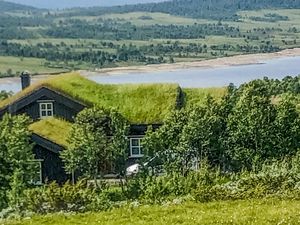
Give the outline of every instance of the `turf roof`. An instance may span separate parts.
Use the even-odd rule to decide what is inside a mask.
[[[51,118],[43,119],[31,124],[29,127],[29,130],[38,135],[44,138],[62,146],[65,147],[67,146],[67,141],[68,135],[71,129],[72,124],[64,120],[52,117]]]
[[[206,96],[209,95],[218,100],[219,99],[221,99],[226,93],[226,89],[225,87],[221,88],[185,88],[183,89],[184,97],[184,106],[187,108],[194,106],[197,106],[203,104],[203,100],[204,102]]]
[[[177,84],[124,84],[120,85],[100,84],[87,79],[77,73],[68,73],[70,74],[59,75],[39,82],[34,84],[13,96],[1,102],[0,103],[0,108],[4,107],[42,87],[48,87],[88,105],[96,105],[108,108],[113,107],[126,117],[131,123],[145,123],[147,124],[162,123],[168,114],[177,107],[177,99],[179,98],[180,88]]]

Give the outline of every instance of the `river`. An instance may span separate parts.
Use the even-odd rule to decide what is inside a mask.
[[[300,74],[300,56],[296,56],[294,57],[287,57],[264,60],[257,64],[230,66],[226,66],[215,68],[193,68],[181,69],[173,71],[149,72],[135,72],[115,74],[95,73],[89,73],[86,77],[99,83],[115,84],[132,83],[177,83],[182,87],[220,87],[228,85],[229,83],[233,83],[236,85],[266,76],[270,78],[281,79],[287,75],[296,76]],[[19,78],[4,78],[0,80],[0,90],[3,90],[16,92],[21,89]],[[44,79],[44,77],[34,77],[32,82],[36,82],[37,80]]]

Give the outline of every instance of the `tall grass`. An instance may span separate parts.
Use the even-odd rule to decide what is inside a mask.
[[[135,207],[133,205],[112,210],[107,212],[80,214],[75,215],[55,214],[44,216],[35,216],[26,219],[10,221],[0,221],[1,224],[8,225],[62,225],[85,224],[94,225],[98,224],[107,225],[160,225],[175,225],[179,224],[186,225],[198,224],[205,225],[209,224],[213,225],[218,224],[234,224],[238,225],[245,224],[262,225],[285,224],[299,224],[300,220],[300,202],[292,200],[284,201],[273,199],[267,200],[253,200],[231,201],[204,203],[194,203],[190,202],[182,204],[175,203],[175,202],[161,206],[149,206]]]

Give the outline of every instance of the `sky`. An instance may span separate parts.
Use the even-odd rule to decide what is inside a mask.
[[[165,0],[6,0],[8,1],[36,7],[41,8],[47,8],[51,9],[62,8],[80,7],[101,6],[110,6],[115,5],[134,4],[138,3],[157,2],[161,2]]]

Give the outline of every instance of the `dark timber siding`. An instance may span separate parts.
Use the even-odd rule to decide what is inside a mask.
[[[55,117],[59,117],[69,121],[73,121],[74,117],[77,115],[78,111],[74,110],[75,109],[70,108],[63,104],[59,102],[55,101],[55,99],[51,99],[48,97],[44,96],[42,97],[36,101],[18,110],[16,114],[22,114],[24,113],[31,117],[34,120],[36,120],[40,118],[40,112],[39,105],[39,101],[48,100],[53,100],[53,112]]]
[[[37,159],[41,159],[42,161],[42,179],[44,183],[48,182],[55,181],[58,183],[64,183],[67,179],[68,181],[69,177],[65,172],[63,163],[59,155],[63,148],[60,146],[41,137],[37,135],[33,134],[32,138],[33,142],[35,142],[34,150],[35,158]]]
[[[38,101],[43,100],[53,100],[54,116],[61,117],[67,120],[72,121],[75,116],[81,111],[85,108],[85,105],[74,100],[62,94],[50,89],[46,87],[42,87],[39,89],[34,91],[30,94],[16,101],[4,108],[0,110],[0,118],[7,112],[13,114],[19,114],[26,113],[30,117],[35,120],[39,118],[39,105]]]

